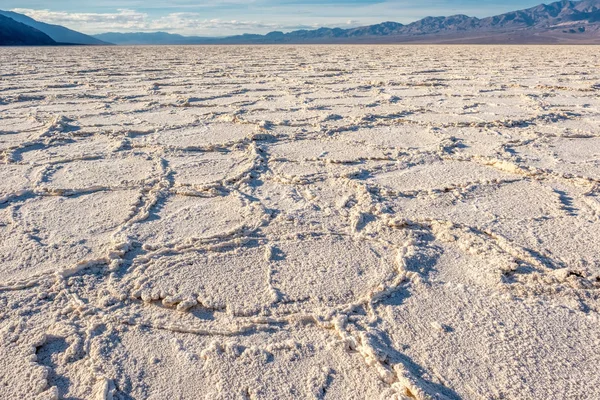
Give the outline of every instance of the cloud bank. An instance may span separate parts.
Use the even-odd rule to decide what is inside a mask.
[[[149,32],[162,31],[181,34],[218,36],[250,32],[255,33],[264,33],[276,30],[289,31],[299,29],[313,29],[318,28],[320,24],[278,23],[271,23],[247,20],[227,20],[215,18],[211,19],[202,18],[201,13],[189,12],[177,12],[158,17],[152,17],[147,13],[126,9],[120,9],[113,13],[73,13],[57,11],[16,8],[11,11],[23,14],[40,21],[48,23],[62,25],[92,34],[112,31],[125,32]],[[357,26],[360,22],[356,20],[348,20],[333,25],[338,26]]]

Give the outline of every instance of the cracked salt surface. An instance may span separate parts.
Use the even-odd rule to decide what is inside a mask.
[[[597,99],[600,53],[590,47],[351,46],[0,49],[0,112],[0,398],[124,399],[162,398],[209,399],[497,399],[600,398],[600,257],[600,103]]]

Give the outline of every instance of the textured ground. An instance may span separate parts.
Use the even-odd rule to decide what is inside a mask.
[[[322,47],[229,47],[0,49],[0,397],[4,399],[305,399],[600,399],[600,49],[596,47]]]

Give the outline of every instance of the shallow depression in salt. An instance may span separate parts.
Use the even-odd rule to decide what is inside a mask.
[[[69,399],[497,399],[600,398],[600,140],[599,51],[597,47],[476,46],[207,46],[197,47],[0,48],[0,326],[0,398]]]

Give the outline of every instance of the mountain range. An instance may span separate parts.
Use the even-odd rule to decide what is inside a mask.
[[[0,11],[0,15],[4,15],[37,29],[59,43],[86,44],[146,45],[217,44],[286,44],[367,43],[460,43],[487,44],[499,43],[514,44],[600,44],[600,0],[583,0],[579,1],[564,0],[548,4],[543,4],[527,9],[515,11],[481,19],[464,15],[456,15],[444,17],[427,17],[409,24],[386,22],[374,25],[346,29],[338,28],[321,28],[313,30],[299,30],[286,33],[275,31],[265,35],[249,34],[218,38],[176,35],[164,32],[106,33],[90,36],[79,33],[57,25],[46,24],[17,13]]]
[[[164,32],[150,33],[107,33],[94,36],[102,40],[118,44],[289,44],[316,43],[519,43],[600,43],[600,0],[589,0],[575,1],[564,0],[546,5],[542,4],[528,9],[520,10],[481,19],[464,15],[456,15],[445,17],[428,17],[406,25],[395,22],[384,22],[379,24],[348,29],[336,28],[321,28],[313,30],[299,30],[286,33],[276,31],[263,35],[247,34],[222,38],[213,38],[172,35]]]
[[[183,45],[204,44],[214,42],[220,40],[219,38],[202,37],[194,36],[186,36],[164,32],[154,32],[150,33],[144,32],[126,33],[111,32],[95,35],[94,37],[103,41],[120,45]]]

